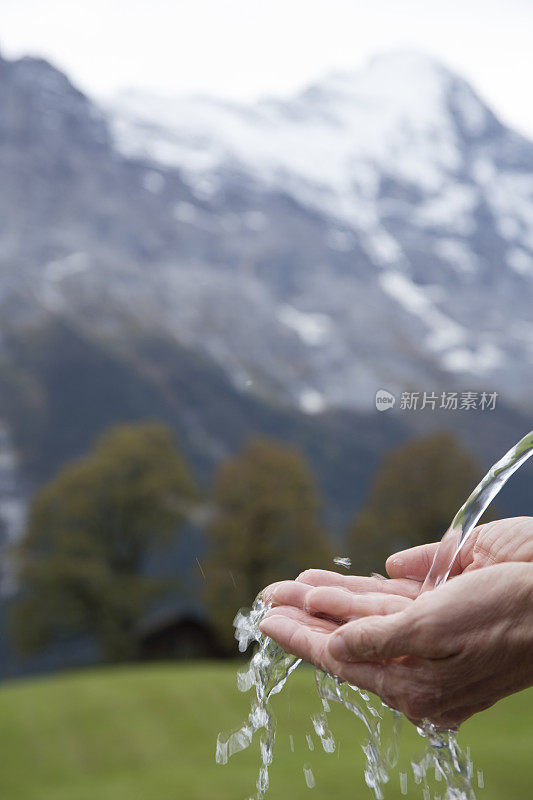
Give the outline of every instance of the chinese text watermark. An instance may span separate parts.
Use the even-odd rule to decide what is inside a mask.
[[[497,392],[475,391],[451,392],[444,391],[436,392],[417,391],[409,392],[401,392],[399,403],[399,409],[403,411],[429,410],[464,411],[494,411],[499,394]],[[396,396],[383,388],[376,392],[375,402],[377,410],[384,411],[393,408],[396,403]]]

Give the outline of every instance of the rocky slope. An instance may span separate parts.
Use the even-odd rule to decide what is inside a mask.
[[[179,167],[197,202],[175,207],[176,219],[199,232],[216,224],[208,208],[226,231],[222,240],[246,245],[239,258],[222,256],[228,274],[218,266],[195,285],[194,275],[181,273],[176,284],[195,303],[204,302],[211,313],[199,332],[192,320],[175,321],[196,346],[206,346],[213,332],[220,351],[215,355],[236,377],[263,372],[295,402],[308,409],[325,405],[368,406],[376,387],[492,386],[513,402],[524,403],[533,377],[533,327],[530,310],[533,274],[533,145],[503,126],[464,80],[426,57],[410,53],[393,53],[374,59],[360,73],[331,75],[292,99],[239,107],[209,98],[160,98],[128,93],[108,107],[115,138],[122,153],[146,159],[159,168]],[[224,315],[237,284],[240,313],[229,320]],[[278,352],[280,336],[297,340],[283,346],[285,358]],[[248,189],[248,204],[233,206],[235,196],[242,198]]]
[[[502,126],[465,82],[429,59],[411,54],[394,54],[373,60],[361,73],[329,76],[292,99],[239,107],[208,98],[178,98],[172,101],[129,94],[101,108],[78,91],[63,74],[41,59],[0,60],[0,420],[9,487],[16,467],[29,487],[47,478],[64,460],[82,451],[101,427],[118,420],[163,414],[178,428],[203,475],[253,429],[290,437],[314,457],[333,508],[339,505],[334,484],[343,486],[342,516],[356,506],[376,455],[410,430],[439,425],[438,416],[386,419],[374,409],[375,389],[484,389],[500,392],[503,423],[490,422],[500,441],[527,422],[512,407],[528,412],[533,381],[532,353],[533,145]],[[491,457],[491,437],[464,416],[442,417]],[[181,378],[160,395],[160,374],[174,365]],[[166,354],[159,367],[145,349],[153,341],[163,342]],[[71,334],[52,337],[41,332],[58,328]],[[204,389],[190,393],[196,379]]]

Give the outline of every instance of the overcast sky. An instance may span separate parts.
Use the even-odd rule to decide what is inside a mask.
[[[533,0],[0,0],[0,52],[9,58],[28,53],[42,55],[66,71],[79,87],[96,96],[109,95],[122,88],[135,87],[166,93],[200,91],[245,100],[266,94],[287,94],[331,69],[358,67],[369,55],[397,47],[413,47],[437,56],[466,76],[505,121],[533,137],[533,103],[531,87],[533,72]]]

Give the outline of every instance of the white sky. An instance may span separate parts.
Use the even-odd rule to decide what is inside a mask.
[[[266,94],[287,94],[331,69],[357,68],[369,55],[396,47],[413,47],[437,56],[466,76],[505,121],[533,137],[533,0],[0,0],[0,50],[5,58],[30,53],[44,56],[66,71],[78,86],[93,95],[109,95],[122,88],[133,87],[165,93],[199,91],[245,100]]]

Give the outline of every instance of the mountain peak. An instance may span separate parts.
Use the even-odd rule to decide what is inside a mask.
[[[452,69],[447,67],[439,58],[423,51],[407,48],[395,48],[377,53],[369,58],[365,65],[367,69],[379,69],[396,70],[401,69],[407,72],[418,72],[421,70],[431,71],[442,76],[452,76],[456,74]]]
[[[424,135],[445,129],[466,138],[483,136],[488,128],[495,123],[495,117],[478,96],[470,84],[438,59],[425,53],[406,49],[398,49],[379,54],[369,59],[358,71],[336,71],[328,74],[321,80],[307,88],[299,97],[302,102],[328,108],[332,113],[342,105],[357,108],[365,114],[376,116],[376,124],[380,127],[409,130]]]
[[[154,160],[179,166],[197,182],[199,173],[210,173],[235,163],[263,182],[278,185],[288,174],[301,190],[306,203],[315,203],[337,215],[341,206],[348,221],[363,216],[361,205],[378,192],[377,170],[422,192],[438,192],[449,179],[475,160],[473,150],[485,148],[491,138],[509,136],[467,82],[432,56],[413,51],[397,50],[373,57],[358,71],[332,73],[289,99],[267,100],[249,106],[233,107],[213,99],[184,97],[164,102],[126,96],[111,112],[116,140],[124,153]]]
[[[326,80],[341,87],[347,88],[355,83],[359,83],[362,79],[369,80],[394,80],[399,73],[401,80],[409,77],[416,79],[423,73],[431,74],[436,79],[444,80],[455,77],[455,73],[436,58],[420,51],[405,49],[392,49],[375,54],[366,60],[359,69],[345,70],[335,70],[326,75]]]
[[[83,146],[109,146],[109,136],[106,122],[99,108],[74,86],[67,75],[44,58],[32,56],[26,56],[12,60],[0,60],[0,97],[3,107],[18,108],[14,118],[15,124],[10,124],[6,116],[1,123],[9,130],[15,144],[22,130],[32,129],[32,141],[52,150],[64,151],[65,140],[76,141]]]

